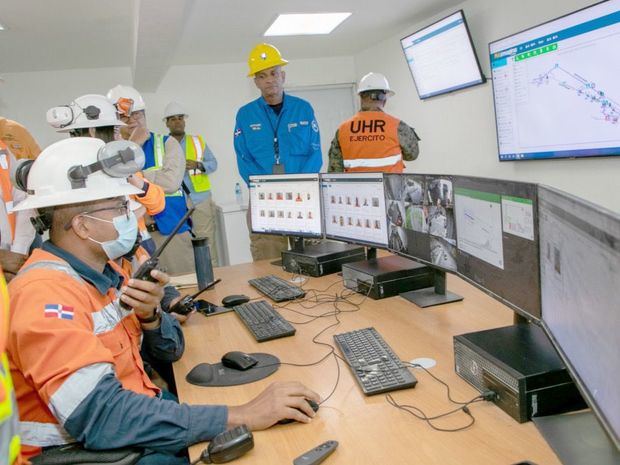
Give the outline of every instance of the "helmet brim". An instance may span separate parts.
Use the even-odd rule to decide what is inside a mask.
[[[68,196],[66,191],[49,195],[43,195],[39,196],[33,195],[29,196],[24,200],[14,205],[10,212],[16,212],[31,209],[35,209],[87,202],[143,193],[142,190],[130,184],[128,184],[114,189],[114,195],[111,195],[110,189],[99,189],[95,190],[86,188],[82,189],[77,189],[73,192],[75,195]],[[81,190],[85,191],[83,195],[79,195]],[[76,198],[80,200],[76,202]]]

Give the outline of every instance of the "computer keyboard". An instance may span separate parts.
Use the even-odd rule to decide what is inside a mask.
[[[267,296],[276,302],[280,302],[300,298],[305,296],[305,291],[281,278],[274,275],[269,275],[252,279],[247,282],[259,291]]]
[[[262,300],[255,302],[250,302],[233,307],[233,309],[253,335],[258,342],[262,342],[282,337],[290,336],[294,335],[296,331],[294,327],[283,318],[268,302]]]
[[[413,374],[408,370],[380,335],[375,328],[371,327],[335,335],[334,340],[342,352],[362,389],[365,395],[372,395],[405,388],[414,387],[417,381]]]

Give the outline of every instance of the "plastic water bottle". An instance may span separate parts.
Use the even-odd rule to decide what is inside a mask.
[[[238,181],[235,185],[235,192],[236,202],[240,205],[244,204],[243,203],[243,197],[241,188],[239,183]]]

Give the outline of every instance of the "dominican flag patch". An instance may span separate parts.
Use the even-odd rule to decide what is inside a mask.
[[[44,310],[44,314],[46,318],[54,318],[72,320],[74,317],[74,311],[73,307],[70,307],[59,304],[46,304]]]

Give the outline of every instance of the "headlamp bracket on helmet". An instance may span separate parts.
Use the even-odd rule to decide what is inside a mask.
[[[145,157],[144,153],[141,147],[134,143],[129,141],[114,141],[107,144],[100,149],[97,156],[98,161],[89,165],[77,165],[70,168],[67,174],[70,181],[72,189],[86,188],[86,179],[92,174],[101,171],[112,177],[119,178],[124,178],[139,171],[144,167]]]

